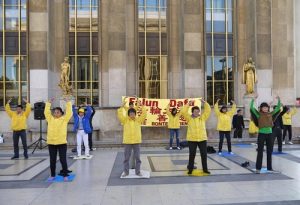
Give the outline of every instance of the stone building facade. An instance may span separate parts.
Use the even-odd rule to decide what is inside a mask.
[[[296,12],[300,6],[300,2],[295,0],[148,0],[35,0],[19,1],[14,2],[25,2],[27,29],[27,57],[28,89],[23,96],[28,97],[31,103],[38,101],[60,96],[61,93],[57,85],[59,81],[60,66],[65,56],[70,56],[76,73],[72,78],[77,90],[79,104],[79,95],[95,104],[97,111],[93,125],[100,130],[97,138],[100,144],[121,142],[121,127],[116,117],[116,109],[121,103],[121,96],[150,96],[151,92],[140,91],[155,84],[160,95],[153,96],[171,98],[204,97],[213,102],[219,97],[217,93],[225,91],[224,102],[234,99],[240,107],[246,107],[249,100],[245,98],[245,86],[242,82],[242,67],[249,57],[253,58],[256,64],[258,79],[256,90],[259,96],[258,102],[270,101],[277,95],[281,96],[283,104],[294,105],[300,94],[300,82],[296,79],[300,78],[300,42],[297,38],[300,33],[300,15]],[[148,142],[160,142],[168,137],[167,128],[143,128],[144,139]],[[140,63],[159,66],[160,79],[150,80],[141,78]],[[3,109],[0,113],[0,132],[10,133],[9,120]],[[218,59],[222,56],[228,61],[220,69],[228,68],[226,77],[218,82]],[[216,120],[213,113],[207,124],[211,139],[215,137]],[[30,116],[29,129],[36,130],[39,124]],[[294,119],[295,136],[300,126],[299,114]],[[158,19],[157,32],[153,25],[149,25],[143,20],[150,22],[154,19]],[[8,99],[3,88],[0,95],[3,105]],[[87,76],[82,82],[78,78],[86,68]],[[219,21],[225,21],[224,31],[219,32]],[[89,19],[90,26],[87,30],[84,26],[84,18]],[[78,18],[73,15],[84,15],[90,10],[90,17]],[[210,59],[212,59],[213,73],[210,77]],[[3,10],[10,1],[0,1],[7,2],[0,6]],[[152,42],[160,40],[158,48]],[[159,17],[151,17],[156,12]],[[91,92],[86,97],[84,91]],[[85,42],[90,46],[85,49]],[[1,34],[5,36],[4,27]],[[80,91],[81,86],[87,88]],[[186,133],[183,128],[182,137]],[[7,66],[3,63],[2,70]]]

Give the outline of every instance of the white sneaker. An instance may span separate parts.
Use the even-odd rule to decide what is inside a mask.
[[[174,148],[170,147],[169,146],[169,150],[172,150]]]
[[[178,147],[176,148],[179,150],[182,148]]]
[[[125,177],[129,175],[129,173],[125,172],[123,172],[121,176],[121,177]]]
[[[233,152],[229,152],[230,155],[234,155],[234,153]]]
[[[218,155],[222,155],[222,152],[218,152]]]
[[[284,146],[286,144],[284,140],[282,143]]]
[[[292,145],[294,143],[291,141],[289,141],[288,144]]]

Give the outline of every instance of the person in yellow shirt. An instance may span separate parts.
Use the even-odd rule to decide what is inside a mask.
[[[46,103],[44,112],[45,118],[48,123],[47,136],[47,142],[49,150],[50,160],[50,165],[51,175],[48,181],[53,181],[55,178],[57,156],[57,152],[59,153],[60,163],[61,161],[62,170],[59,175],[61,175],[64,177],[64,181],[68,181],[68,172],[69,174],[66,157],[67,149],[67,127],[68,123],[72,116],[72,104],[70,100],[66,104],[66,112],[65,116],[61,107],[56,107],[53,109],[54,111],[52,116],[51,112],[51,103],[55,100],[53,99]]]
[[[19,145],[18,147],[19,141],[20,136],[22,138],[21,139],[24,151],[24,158],[28,160],[28,154],[26,138],[27,120],[29,116],[31,111],[31,107],[27,100],[23,98],[23,100],[26,104],[26,108],[24,112],[23,110],[23,106],[21,105],[17,105],[16,112],[12,111],[10,107],[10,103],[12,99],[10,99],[7,103],[5,107],[5,109],[8,115],[11,119],[11,128],[13,131],[13,136],[14,156],[10,159],[18,159],[19,157]]]
[[[140,170],[141,163],[140,156],[140,144],[142,140],[141,133],[141,125],[144,121],[146,117],[146,111],[144,106],[142,107],[140,116],[136,116],[136,110],[133,108],[128,109],[127,114],[128,115],[124,115],[123,112],[125,108],[123,103],[123,106],[119,108],[117,112],[119,121],[123,126],[123,136],[124,152],[124,156],[125,158],[123,163],[124,165],[122,176],[122,177],[126,177],[129,173],[129,161],[131,154],[132,150],[133,150],[135,161],[136,162],[135,171],[136,175],[141,176],[142,176]],[[138,106],[140,107],[141,106],[140,102],[138,102]]]
[[[211,173],[208,171],[207,162],[207,137],[206,126],[205,124],[210,115],[211,111],[210,105],[205,101],[202,98],[201,101],[204,105],[204,110],[202,114],[201,115],[200,108],[197,106],[193,106],[191,110],[192,114],[190,116],[189,112],[188,114],[189,106],[193,102],[190,102],[183,107],[182,110],[182,114],[187,122],[188,126],[187,131],[187,138],[189,149],[189,157],[188,170],[188,174],[192,174],[194,167],[194,162],[196,154],[197,148],[198,146],[200,150],[200,152],[203,172],[209,174]]]
[[[289,108],[287,112],[282,116],[283,124],[283,144],[285,144],[285,138],[288,131],[289,138],[289,140],[288,144],[293,144],[292,139],[292,120],[293,114],[294,116],[297,112],[297,108],[295,106],[293,109]]]
[[[220,99],[218,99],[214,107],[215,113],[218,119],[217,129],[219,132],[219,139],[220,137],[219,146],[219,150],[218,152],[220,156],[222,153],[222,149],[224,138],[225,137],[226,137],[228,149],[228,153],[230,154],[234,154],[232,153],[231,142],[231,137],[230,137],[232,117],[236,111],[236,105],[233,100],[232,102],[231,100],[232,105],[232,109],[229,111],[228,112],[227,106],[223,105],[219,111],[219,103]]]
[[[174,135],[176,135],[176,145],[178,150],[180,150],[179,139],[179,135],[180,123],[179,119],[182,114],[180,110],[178,113],[176,108],[172,108],[170,113],[170,104],[168,104],[168,105],[166,108],[166,114],[167,114],[169,119],[168,124],[168,128],[170,133],[170,137],[169,148],[171,150],[174,148],[172,147]]]

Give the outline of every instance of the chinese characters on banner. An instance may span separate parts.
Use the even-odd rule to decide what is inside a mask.
[[[201,110],[201,103],[200,98],[172,99],[154,99],[142,98],[138,98],[139,101],[141,101],[141,104],[145,106],[147,111],[147,116],[143,126],[154,127],[163,127],[168,125],[168,115],[166,114],[166,110],[169,103],[170,103],[170,110],[175,107],[178,111],[183,108],[181,107],[186,104],[190,101],[192,101],[192,104],[190,104],[189,112],[191,115],[191,108],[194,106],[199,106]],[[134,107],[137,108],[137,102],[137,98],[133,97],[126,97],[126,107],[129,107],[129,103],[132,102],[134,103]],[[181,115],[180,120],[181,127],[182,126],[186,126],[186,123],[187,124],[185,120]],[[137,109],[137,115],[139,116],[141,114],[141,110]],[[123,101],[125,97],[122,97]]]

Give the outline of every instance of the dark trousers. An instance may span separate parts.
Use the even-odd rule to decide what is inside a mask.
[[[293,140],[292,139],[292,126],[290,125],[284,125],[283,134],[283,141],[284,141],[287,133],[288,131],[289,141]]]
[[[234,138],[242,138],[243,128],[242,127],[240,128],[236,128],[234,131]]]
[[[262,166],[263,156],[263,151],[265,142],[266,142],[267,154],[267,168],[268,170],[272,170],[272,155],[273,139],[272,134],[265,134],[259,133],[258,138],[258,146],[257,153],[256,168],[257,170],[261,170]]]
[[[21,138],[21,139],[24,151],[24,157],[28,157],[27,145],[26,138],[26,130],[21,130],[19,131],[13,131],[13,141],[14,151],[14,155],[15,157],[19,157],[19,145],[18,147],[19,141],[20,136]]]
[[[170,141],[169,146],[172,147],[174,135],[176,135],[176,146],[179,147],[179,129],[170,129]]]
[[[273,130],[273,134],[272,132],[273,136],[273,140],[272,151],[273,153],[273,149],[275,141],[277,138],[278,146],[278,152],[282,152],[282,129],[279,127],[274,127]]]
[[[219,139],[220,137],[219,146],[219,152],[222,152],[222,148],[224,139],[225,136],[226,138],[228,148],[228,152],[229,152],[233,151],[231,149],[231,144],[230,131],[219,131]]]
[[[93,147],[93,143],[92,136],[93,133],[92,132],[88,134],[88,139],[90,151]]]
[[[198,146],[200,150],[200,151],[202,166],[203,171],[208,171],[207,164],[207,141],[205,140],[206,141],[196,142],[192,141],[188,141],[189,149],[189,157],[188,170],[191,171],[193,170],[194,166],[194,162],[196,154],[197,148]]]
[[[57,156],[57,152],[59,152],[59,154],[60,162],[62,167],[62,171],[61,173],[63,177],[68,176],[68,169],[66,156],[67,150],[67,144],[62,144],[58,145],[48,145],[50,158],[50,163],[51,177],[55,177],[56,173],[56,166]]]

